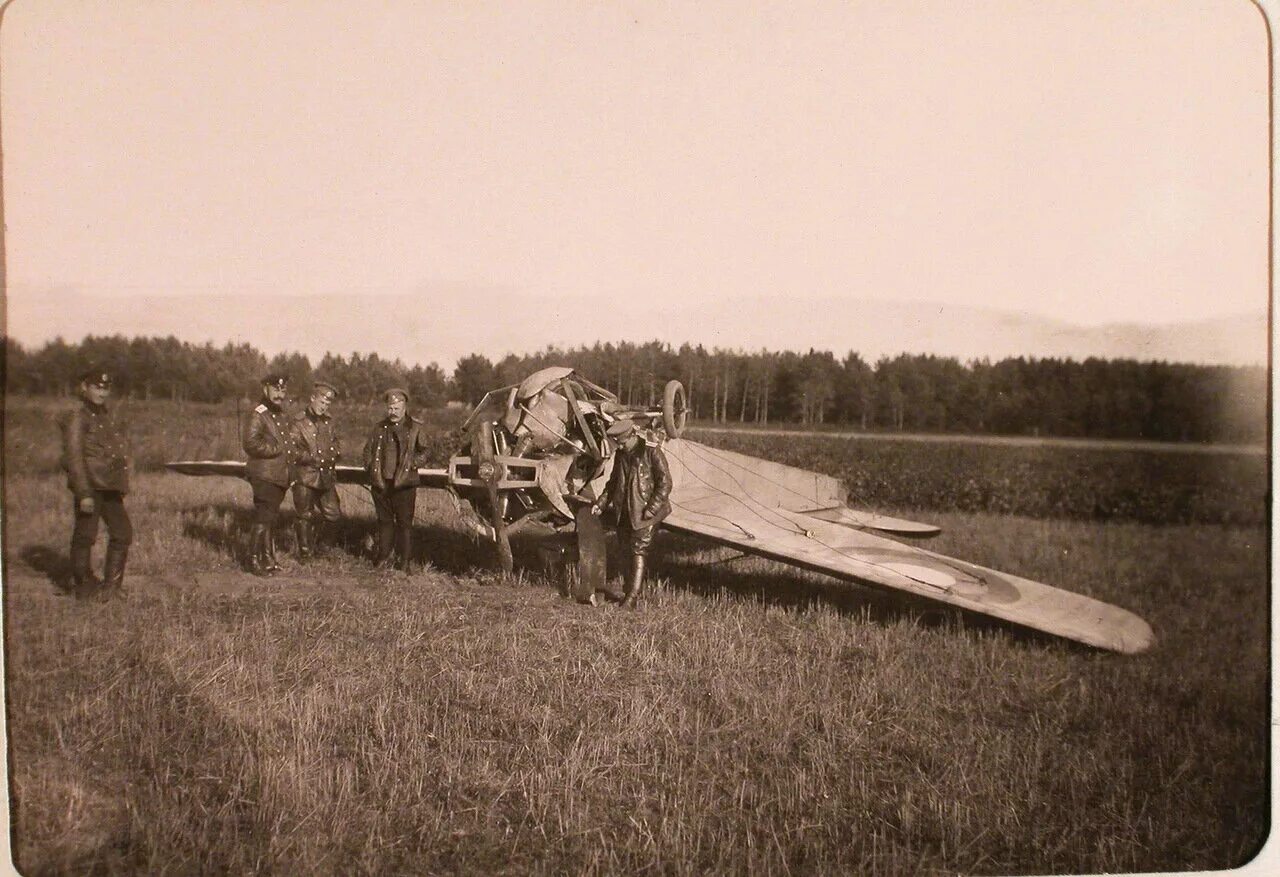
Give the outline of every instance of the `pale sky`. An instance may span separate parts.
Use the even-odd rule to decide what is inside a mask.
[[[9,302],[64,293],[196,296],[175,306],[198,308],[200,293],[419,293],[429,309],[432,290],[467,288],[526,301],[590,295],[602,304],[641,295],[688,303],[734,298],[919,300],[1027,312],[1079,324],[1194,320],[1265,310],[1267,299],[1268,122],[1267,45],[1263,15],[1247,0],[1008,0],[993,2],[409,2],[113,2],[15,0],[0,23],[0,117]],[[50,330],[13,324],[16,337]],[[475,320],[519,319],[485,312]]]

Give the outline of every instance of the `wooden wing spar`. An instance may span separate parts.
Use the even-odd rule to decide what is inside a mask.
[[[944,556],[867,532],[876,518],[829,504],[840,488],[836,479],[679,439],[664,443],[673,478],[672,513],[663,521],[666,528],[761,556],[867,586],[897,590],[1108,650],[1129,654],[1145,651],[1155,640],[1150,626],[1137,615],[1098,600]]]

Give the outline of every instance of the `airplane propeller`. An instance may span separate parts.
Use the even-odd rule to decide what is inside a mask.
[[[477,475],[486,485],[491,525],[493,529],[498,564],[504,574],[511,574],[514,566],[509,537],[506,531],[505,512],[505,499],[497,486],[504,476],[504,468],[496,459],[493,421],[483,420],[473,436],[471,452],[473,461],[477,463]]]

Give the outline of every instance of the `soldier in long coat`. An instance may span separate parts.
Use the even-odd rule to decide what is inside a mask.
[[[63,464],[67,474],[67,484],[73,495],[73,528],[70,551],[73,580],[78,597],[122,592],[127,557],[133,534],[131,522],[124,505],[124,497],[128,493],[131,461],[123,423],[105,405],[112,392],[112,375],[100,369],[90,369],[81,375],[78,391],[82,402],[62,423]],[[92,574],[91,556],[100,520],[105,521],[109,533],[102,580]]]
[[[299,560],[304,562],[313,556],[318,542],[323,543],[320,530],[323,525],[333,526],[341,519],[341,508],[337,489],[336,468],[340,455],[340,441],[329,410],[338,390],[326,381],[316,381],[307,407],[295,416],[292,426],[295,465],[293,489],[293,501],[297,516],[295,524],[296,546]]]
[[[273,529],[290,482],[293,447],[290,424],[284,405],[287,389],[287,378],[279,374],[268,374],[261,382],[262,400],[251,412],[243,427],[242,446],[248,458],[247,473],[253,492],[254,517],[247,548],[248,570],[256,575],[269,576],[276,574],[281,568],[276,558]]]

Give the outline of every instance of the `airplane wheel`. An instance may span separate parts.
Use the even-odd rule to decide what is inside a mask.
[[[677,380],[671,380],[666,385],[664,390],[662,410],[663,424],[669,438],[679,438],[685,428],[688,413],[688,409],[685,391],[683,385]]]

